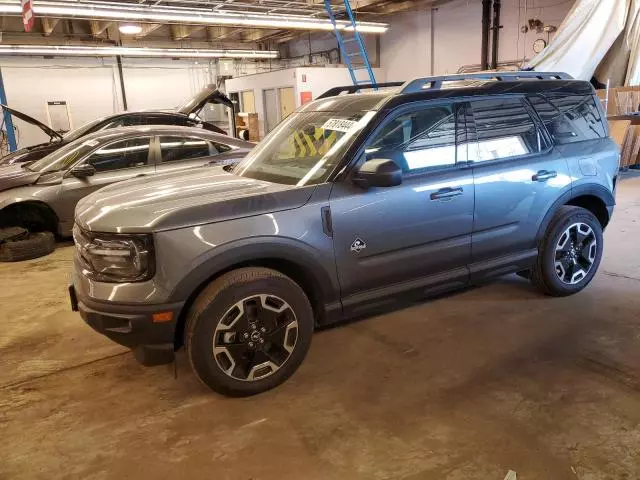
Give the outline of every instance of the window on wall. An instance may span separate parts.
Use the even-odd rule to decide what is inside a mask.
[[[522,98],[495,98],[491,99],[470,101],[477,137],[477,146],[469,149],[469,160],[478,162],[517,157],[537,153],[547,148],[548,144],[524,104]]]
[[[456,161],[455,134],[455,118],[453,107],[449,105],[428,107],[399,115],[384,126],[370,141],[366,150],[368,158],[378,157],[391,158],[399,164],[405,173],[412,173],[454,165]]]
[[[528,97],[532,105],[544,123],[556,143],[563,144],[605,137],[606,131],[601,115],[592,95],[533,95]]]
[[[169,162],[173,161],[204,157],[216,154],[211,147],[210,143],[202,139],[186,137],[162,136],[160,140],[161,156],[162,162]]]
[[[149,137],[143,137],[115,142],[99,149],[89,156],[86,163],[94,166],[97,172],[108,171],[129,168],[139,167],[148,165],[149,157]]]

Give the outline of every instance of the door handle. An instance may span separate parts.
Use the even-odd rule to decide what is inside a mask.
[[[538,181],[543,182],[549,179],[557,177],[557,173],[558,172],[554,171],[541,170],[532,176],[532,181]]]
[[[136,174],[136,178],[143,177],[147,176],[147,174],[142,173],[137,175]]]
[[[463,194],[463,187],[458,187],[454,188],[446,187],[448,188],[443,188],[435,192],[430,195],[430,199],[433,200],[445,199],[455,197]]]

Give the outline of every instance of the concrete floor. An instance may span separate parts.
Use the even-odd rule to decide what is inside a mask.
[[[163,478],[267,479],[503,479],[510,468],[521,479],[639,479],[640,471],[640,176],[627,176],[619,186],[617,211],[606,235],[605,258],[593,283],[583,293],[564,299],[545,298],[516,276],[389,314],[319,332],[300,371],[275,391],[247,399],[228,399],[209,392],[195,379],[183,354],[178,359],[176,380],[171,366],[148,369],[138,366],[130,353],[90,330],[69,308],[65,290],[73,247],[64,246],[48,257],[18,264],[0,264],[0,299],[3,326],[0,343],[0,478],[158,479]]]

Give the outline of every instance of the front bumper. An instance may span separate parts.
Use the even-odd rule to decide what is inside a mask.
[[[144,365],[153,365],[169,363],[173,360],[175,331],[178,319],[185,302],[166,304],[144,305],[126,305],[107,302],[100,302],[81,296],[74,286],[70,284],[69,292],[72,310],[78,311],[83,319],[90,327],[114,341],[129,348],[133,349],[137,360]]]

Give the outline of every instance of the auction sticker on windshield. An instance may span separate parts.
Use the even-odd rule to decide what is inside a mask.
[[[350,120],[342,119],[337,119],[331,118],[323,124],[321,128],[325,130],[330,130],[342,132],[348,132],[359,122]]]

